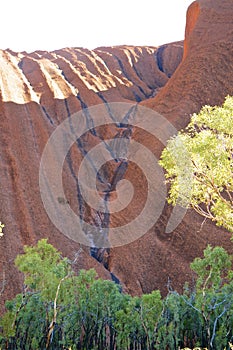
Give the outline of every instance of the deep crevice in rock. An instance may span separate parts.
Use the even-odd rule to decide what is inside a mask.
[[[46,116],[49,121],[51,125],[54,125],[54,122],[52,118],[47,111],[45,107],[41,105],[41,107],[45,116]]]
[[[156,53],[157,63],[159,70],[164,73],[163,62],[163,54],[166,47],[166,45],[159,47]]]

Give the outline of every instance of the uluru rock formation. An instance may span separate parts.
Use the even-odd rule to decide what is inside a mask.
[[[78,252],[77,269],[95,267],[102,278],[111,278],[121,283],[125,291],[135,294],[149,291],[159,288],[165,293],[169,279],[174,287],[180,290],[184,282],[191,279],[189,264],[196,256],[200,255],[207,244],[229,246],[230,233],[215,227],[212,223],[205,222],[192,211],[188,212],[178,227],[171,233],[164,232],[172,209],[166,206],[156,224],[142,237],[134,242],[124,246],[111,249],[90,249],[71,240],[62,234],[52,223],[47,215],[40,196],[39,181],[39,169],[41,157],[46,143],[53,132],[63,121],[82,109],[101,104],[108,108],[108,102],[119,102],[134,103],[157,111],[178,129],[187,125],[191,113],[198,111],[203,104],[221,104],[227,94],[233,95],[233,8],[230,0],[199,0],[192,4],[187,13],[186,35],[183,55],[183,42],[172,43],[159,47],[134,47],[126,46],[98,48],[92,51],[79,48],[69,48],[51,52],[39,51],[29,54],[24,52],[16,53],[10,50],[0,51],[0,128],[1,132],[0,143],[1,166],[0,171],[0,193],[1,197],[0,220],[6,225],[5,234],[0,243],[0,267],[6,282],[1,302],[12,296],[21,289],[21,276],[17,273],[13,263],[17,254],[21,252],[24,244],[33,244],[42,237],[47,237],[63,254],[73,258]],[[99,171],[99,191],[114,196],[118,180],[124,178],[129,179],[135,187],[136,198],[125,211],[121,211],[118,215],[104,217],[84,204],[80,196],[76,173],[81,160],[91,147],[103,141],[103,138],[119,138],[127,132],[129,143],[135,138],[151,149],[158,158],[163,146],[152,139],[149,134],[145,137],[138,129],[124,124],[97,130],[90,114],[84,112],[86,125],[92,130],[80,140],[69,153],[65,162],[63,174],[66,199],[59,197],[57,205],[65,205],[69,203],[73,209],[98,228],[102,225],[119,226],[142,210],[146,194],[146,179],[137,167],[124,161],[111,162]]]
[[[45,237],[66,255],[74,257],[77,251],[80,255],[77,268],[86,268],[95,267],[101,276],[110,278],[109,272],[90,255],[89,248],[82,247],[81,254],[79,245],[68,239],[56,229],[49,219],[44,208],[40,197],[39,180],[39,167],[42,153],[48,139],[57,126],[70,115],[82,109],[98,104],[104,104],[108,101],[122,101],[135,102],[151,97],[168,82],[169,76],[176,68],[182,59],[183,49],[183,43],[165,45],[165,50],[170,46],[170,55],[173,47],[176,53],[173,61],[169,65],[163,64],[166,74],[159,67],[165,54],[160,54],[157,59],[157,48],[147,47],[122,47],[100,48],[93,51],[79,48],[65,49],[54,52],[15,53],[10,50],[0,51],[1,78],[0,82],[1,92],[1,125],[1,147],[0,187],[1,199],[0,216],[5,225],[5,234],[0,244],[1,256],[1,270],[6,281],[5,294],[8,298],[21,289],[20,277],[14,266],[14,260],[17,254],[22,251],[23,245],[35,243],[40,238]],[[75,184],[72,178],[72,167],[70,163],[67,172],[67,194],[71,202],[78,207],[77,194],[74,190]],[[99,138],[92,135],[90,146],[94,144]]]

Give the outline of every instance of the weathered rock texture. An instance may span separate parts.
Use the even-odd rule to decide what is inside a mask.
[[[16,255],[21,252],[23,245],[35,243],[40,238],[45,237],[66,255],[73,257],[78,251],[77,269],[95,267],[102,277],[119,279],[126,291],[133,293],[147,292],[159,287],[165,294],[168,278],[170,278],[174,287],[180,290],[185,280],[191,280],[189,264],[194,257],[201,254],[207,243],[229,246],[229,234],[209,223],[202,224],[202,219],[192,212],[188,213],[183,221],[175,231],[169,234],[164,233],[171,208],[165,208],[161,217],[153,228],[145,236],[131,244],[110,250],[90,250],[73,242],[60,233],[49,220],[40,198],[38,177],[40,160],[45,145],[50,135],[63,120],[83,108],[107,102],[138,102],[161,113],[178,128],[184,127],[188,122],[190,114],[200,109],[203,104],[220,104],[227,94],[233,94],[233,26],[232,22],[233,10],[231,0],[199,0],[188,9],[184,56],[182,42],[165,45],[159,48],[149,47],[111,47],[92,50],[69,48],[53,52],[15,53],[9,50],[0,51],[0,155],[1,159],[0,174],[0,220],[6,224],[5,234],[0,243],[0,268],[6,283],[1,302],[10,297],[21,288],[21,276],[17,273],[13,263]],[[84,153],[110,132],[112,137],[121,131],[116,127],[91,133],[84,138],[76,151],[72,150],[64,167],[65,191],[68,200],[74,210],[81,208],[74,169]],[[137,198],[125,213],[108,218],[107,225],[120,225],[134,214],[140,211],[145,199],[145,178],[132,164],[126,167],[121,163],[121,169],[114,164],[110,164],[103,169],[104,180],[113,184],[120,169],[125,177],[130,179],[137,189]],[[162,147],[148,136],[147,140],[138,130],[130,130],[126,127],[130,137],[138,137],[159,157]],[[96,216],[90,209],[85,207],[84,217],[98,226],[95,220]],[[86,115],[86,123],[91,126],[92,121]]]
[[[1,241],[0,247],[2,276],[6,281],[4,297],[0,299],[3,303],[6,296],[10,297],[21,288],[21,279],[14,266],[14,260],[17,254],[21,252],[24,244],[32,244],[42,237],[48,237],[50,242],[62,250],[63,254],[74,257],[80,246],[69,240],[58,231],[50,221],[45,211],[40,197],[39,184],[39,166],[42,153],[48,138],[58,125],[70,115],[88,106],[106,103],[106,101],[124,101],[135,102],[151,97],[168,82],[169,77],[181,61],[183,52],[183,43],[170,44],[165,46],[164,51],[157,56],[158,48],[146,47],[121,47],[101,48],[91,51],[84,49],[65,49],[54,52],[15,53],[9,50],[0,51],[0,66],[1,72],[0,87],[1,91],[0,102],[0,129],[1,133],[0,142],[1,157],[0,178],[0,196],[1,200],[0,213],[1,221],[6,224],[5,235]],[[68,162],[66,169],[66,193],[74,209],[80,206],[77,196],[75,179],[72,175],[74,165],[80,160],[81,148],[77,155],[71,155],[72,161]],[[109,272],[91,256],[88,248],[83,247],[77,263],[77,268],[84,268],[95,267],[101,276],[111,278]],[[99,136],[89,134],[89,148],[99,141]],[[165,54],[166,50],[172,55],[173,47],[175,52],[172,62],[166,62]],[[92,122],[87,116],[87,124]],[[106,254],[105,250],[102,255]]]
[[[199,0],[191,4],[187,12],[186,31],[186,35],[184,43],[184,56],[181,64],[172,77],[155,99],[151,99],[145,102],[146,107],[154,108],[165,115],[179,127],[186,125],[189,118],[190,113],[199,110],[202,105],[207,104],[213,105],[222,103],[227,94],[233,95],[233,77],[232,73],[233,65],[233,28],[232,17],[233,9],[231,1],[227,0]]]

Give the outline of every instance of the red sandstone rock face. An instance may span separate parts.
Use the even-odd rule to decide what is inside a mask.
[[[233,77],[232,73],[233,65],[233,45],[232,41],[233,35],[232,14],[233,10],[231,0],[200,0],[194,2],[189,8],[187,12],[187,17],[186,36],[184,44],[184,56],[181,64],[167,84],[154,99],[150,99],[143,104],[160,112],[165,114],[176,126],[180,128],[187,124],[190,114],[199,110],[202,105],[207,104],[213,105],[222,103],[227,94],[233,95]]]
[[[187,23],[185,45],[185,54],[182,61],[183,49],[181,41],[158,48],[148,47],[121,47],[99,48],[92,51],[84,49],[64,49],[53,52],[15,53],[8,50],[0,52],[0,67],[1,71],[0,88],[0,154],[1,158],[0,177],[0,220],[6,224],[5,234],[0,243],[0,267],[6,271],[6,286],[2,302],[21,289],[21,279],[13,264],[15,256],[22,251],[23,245],[35,243],[40,238],[45,237],[66,255],[72,257],[79,251],[80,246],[67,238],[58,231],[50,221],[45,211],[40,197],[38,177],[40,160],[45,145],[51,134],[61,122],[74,113],[84,108],[108,102],[138,102],[159,112],[178,128],[185,127],[191,113],[198,110],[204,104],[209,103],[214,104],[221,103],[227,94],[233,94],[233,79],[232,75],[233,63],[233,33],[231,1],[201,0],[191,5],[187,15]],[[133,294],[147,292],[159,287],[165,294],[168,278],[170,278],[174,287],[180,290],[184,282],[191,279],[189,264],[194,257],[201,254],[207,243],[228,247],[230,234],[209,223],[202,224],[202,219],[190,211],[175,231],[169,234],[164,231],[172,208],[165,208],[162,215],[153,228],[140,239],[128,245],[110,250],[96,250],[92,253],[100,262],[90,256],[90,250],[83,246],[77,264],[77,269],[95,267],[102,277],[111,278],[109,271],[120,280],[125,290]],[[108,128],[84,136],[80,148],[72,149],[69,160],[64,164],[64,184],[66,197],[73,209],[78,211],[80,206],[74,169],[79,165],[84,152],[100,142],[102,137],[113,137],[121,132],[118,127]],[[112,226],[120,225],[140,211],[145,200],[146,190],[146,183],[142,173],[131,163],[122,174],[136,186],[136,197],[126,211],[110,217],[108,224]],[[159,157],[162,145],[149,136],[145,137],[139,129],[133,129],[132,137],[142,142]],[[101,174],[107,182],[114,183],[120,167],[110,163],[103,168]],[[96,212],[85,206],[83,216],[95,225]],[[106,192],[106,183],[99,184],[99,191]],[[115,187],[110,195],[114,196]]]
[[[0,299],[3,303],[6,297],[12,297],[15,292],[21,290],[21,279],[14,266],[14,260],[25,244],[34,244],[38,239],[45,237],[66,255],[73,257],[80,247],[60,233],[49,220],[42,203],[39,190],[39,164],[44,147],[49,137],[59,124],[69,116],[85,107],[113,101],[140,101],[154,95],[156,91],[166,84],[168,77],[181,61],[183,48],[182,43],[174,44],[175,52],[172,63],[166,63],[163,52],[159,58],[165,67],[164,72],[159,69],[157,55],[157,48],[149,47],[121,47],[101,48],[91,51],[84,49],[65,49],[54,52],[15,53],[9,50],[0,51],[0,67],[1,71],[0,88],[1,92],[0,101],[0,129],[1,133],[0,142],[1,157],[0,176],[0,196],[1,200],[0,213],[1,221],[5,223],[5,236],[1,239],[0,250],[1,258],[0,263],[1,271],[5,271],[6,277],[5,295]],[[88,248],[82,247],[82,251],[76,267],[83,268],[95,267],[101,276],[110,278],[109,272],[91,256]],[[75,179],[71,175],[71,165],[67,164],[65,168],[65,186],[66,194],[74,209],[78,210],[79,204],[77,198]],[[90,134],[88,138],[89,148],[98,142],[99,138]],[[76,152],[72,157],[73,165],[80,162],[81,152]],[[171,56],[173,44],[164,47],[168,51]],[[91,216],[91,212],[86,209],[86,216]]]

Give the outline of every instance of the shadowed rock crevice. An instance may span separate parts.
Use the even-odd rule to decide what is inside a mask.
[[[86,118],[86,126],[89,131],[81,137],[77,138],[75,144],[79,153],[82,155],[93,169],[96,175],[97,187],[99,182],[102,194],[105,201],[105,207],[103,212],[94,209],[89,207],[83,198],[79,183],[78,178],[74,170],[73,162],[71,152],[68,152],[66,159],[71,174],[75,182],[79,212],[77,213],[80,217],[82,229],[85,234],[89,238],[92,245],[90,249],[90,255],[103,265],[108,270],[110,254],[110,249],[106,248],[98,248],[99,244],[99,240],[106,240],[104,245],[108,245],[108,230],[110,223],[110,215],[108,209],[108,202],[110,198],[110,193],[116,190],[117,183],[123,179],[128,165],[126,158],[123,161],[120,157],[124,154],[127,158],[128,147],[132,134],[132,127],[126,124],[119,125],[115,123],[115,135],[113,140],[110,145],[101,137],[99,132],[94,126],[94,121],[90,111],[86,107],[86,106],[79,97],[83,114]],[[90,132],[96,144],[102,142],[108,152],[115,163],[111,168],[109,173],[109,169],[104,167],[99,170],[96,167],[94,159],[89,155],[88,151],[90,144],[85,142]],[[71,114],[68,100],[64,99],[65,108],[69,122],[71,134],[75,135],[74,126],[72,125]],[[127,120],[134,111],[131,107],[124,117],[123,115],[121,120]],[[112,119],[115,119],[108,103],[105,100],[105,104],[108,114],[112,114]],[[92,228],[90,231],[90,226],[85,225],[86,222],[92,224]],[[123,138],[123,142],[119,141]]]
[[[163,46],[159,48],[158,49],[156,53],[156,55],[158,67],[164,74],[163,61],[163,53],[165,49],[165,46]]]

